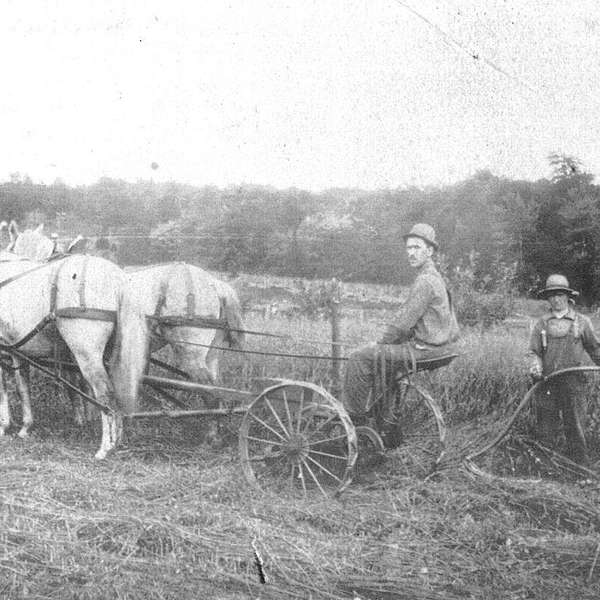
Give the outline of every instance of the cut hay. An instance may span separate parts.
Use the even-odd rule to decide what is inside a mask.
[[[112,598],[307,598],[362,599],[544,598],[592,597],[600,592],[600,568],[592,568],[600,529],[599,489],[582,489],[553,483],[542,484],[535,492],[515,486],[491,485],[452,468],[427,481],[399,475],[400,454],[391,454],[371,485],[353,485],[339,501],[316,498],[291,503],[253,491],[241,480],[237,457],[229,450],[220,455],[204,446],[178,446],[164,439],[154,441],[154,452],[142,443],[123,450],[102,465],[89,459],[90,443],[41,438],[25,444],[9,439],[0,442],[4,460],[0,469],[0,597],[87,599]],[[257,553],[267,581],[261,585]]]

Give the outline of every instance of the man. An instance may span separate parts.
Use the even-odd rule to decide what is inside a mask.
[[[550,312],[541,317],[536,323],[531,334],[529,349],[530,373],[533,378],[538,380],[560,369],[585,365],[588,355],[595,364],[600,364],[600,343],[589,318],[576,312],[573,305],[578,292],[570,288],[567,278],[560,274],[552,274],[547,278],[546,285],[538,294],[550,303]],[[560,376],[542,385],[535,399],[535,408],[538,431],[541,441],[551,446],[559,436],[561,415],[566,444],[566,455],[573,461],[582,464],[586,462],[586,443],[582,422],[584,415],[585,376],[579,372]]]
[[[407,298],[393,323],[389,324],[378,342],[370,344],[350,355],[345,373],[343,403],[354,421],[358,423],[365,418],[373,406],[389,395],[374,389],[378,381],[383,380],[387,386],[398,369],[409,370],[415,360],[448,354],[452,352],[451,344],[458,339],[458,325],[444,281],[433,263],[433,253],[438,250],[434,229],[428,224],[418,223],[404,236],[408,263],[416,272],[416,278],[408,292]],[[387,446],[392,448],[399,443],[397,428],[391,413],[392,405],[377,407],[383,410],[385,425],[381,433]]]

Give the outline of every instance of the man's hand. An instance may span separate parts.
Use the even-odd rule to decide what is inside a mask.
[[[400,334],[399,328],[393,325],[388,325],[384,331],[379,341],[380,344],[399,344]]]

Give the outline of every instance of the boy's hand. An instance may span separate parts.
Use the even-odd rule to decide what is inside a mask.
[[[531,378],[537,381],[541,380],[543,377],[543,373],[541,365],[537,363],[531,366],[529,370],[529,375],[530,373]]]

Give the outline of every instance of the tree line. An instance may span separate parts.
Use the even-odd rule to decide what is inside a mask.
[[[425,221],[436,227],[442,249],[440,264],[449,277],[467,276],[478,291],[494,291],[507,284],[526,294],[537,288],[550,271],[564,272],[589,304],[600,296],[600,188],[576,157],[554,154],[548,156],[550,177],[536,181],[504,179],[484,170],[454,185],[375,191],[335,188],[317,194],[293,188],[281,190],[266,186],[242,185],[224,189],[148,181],[128,182],[104,177],[93,185],[72,187],[58,180],[51,185],[36,184],[27,177],[14,173],[8,182],[0,184],[0,218],[30,225],[46,222],[46,227],[64,237],[78,235],[108,236],[117,241],[120,261],[127,265],[172,260],[187,260],[208,268],[232,273],[247,272],[310,278],[332,278],[381,283],[405,283],[411,278],[403,256],[403,235],[414,222]]]

